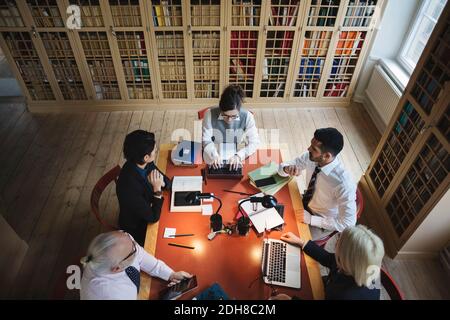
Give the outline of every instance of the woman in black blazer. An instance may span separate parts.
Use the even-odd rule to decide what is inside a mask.
[[[330,300],[380,300],[380,289],[374,287],[374,282],[378,279],[384,252],[383,242],[379,237],[362,225],[347,228],[340,234],[336,246],[336,254],[330,253],[312,241],[305,241],[291,232],[282,235],[280,239],[291,244],[301,246],[304,252],[324,266],[330,269],[330,273],[326,278],[324,283],[325,291],[325,299]],[[286,295],[278,295],[272,299],[291,299]]]
[[[136,130],[127,135],[125,139],[123,148],[124,156],[127,161],[123,166],[118,179],[116,189],[120,209],[119,218],[119,227],[123,230],[131,234],[139,245],[144,246],[147,224],[159,221],[162,206],[164,201],[162,194],[163,189],[171,190],[171,181],[158,169],[154,163],[156,151],[154,134],[143,130]]]

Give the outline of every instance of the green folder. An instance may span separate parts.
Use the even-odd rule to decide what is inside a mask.
[[[277,174],[279,165],[274,162],[270,162],[270,163],[257,169],[247,174],[254,185],[254,181],[270,177],[273,177],[277,183],[274,184],[258,188],[260,191],[268,195],[274,195],[282,188],[288,183],[289,183],[292,177],[282,177]]]

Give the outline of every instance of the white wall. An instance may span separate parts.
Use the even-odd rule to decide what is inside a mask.
[[[364,92],[366,88],[377,59],[387,59],[396,60],[399,52],[406,37],[412,20],[413,20],[421,2],[420,0],[387,0],[387,4],[373,44],[372,48],[359,76],[358,82],[355,92],[354,99],[359,102],[363,101],[365,96]]]
[[[426,256],[429,255],[433,256],[438,254],[450,241],[450,189],[444,195],[407,242],[399,252],[399,256],[406,256],[410,255],[416,257],[422,255]]]

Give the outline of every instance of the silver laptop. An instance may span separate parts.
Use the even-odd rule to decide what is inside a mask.
[[[262,262],[262,269],[264,282],[268,284],[297,288],[301,288],[301,271],[300,266],[301,252],[300,248],[289,244],[280,240],[270,239],[264,239],[263,243]]]

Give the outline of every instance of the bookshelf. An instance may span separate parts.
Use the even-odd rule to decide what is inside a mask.
[[[393,257],[412,235],[434,206],[450,186],[450,83],[450,68],[448,64],[448,53],[450,49],[450,6],[447,4],[418,63],[387,129],[373,157],[365,176],[369,196],[378,209],[376,214],[371,213],[380,224],[390,253]]]
[[[216,104],[224,87],[229,84],[239,84],[245,91],[248,103],[255,107],[274,106],[345,106],[349,104],[357,79],[385,5],[384,0],[132,0],[28,0],[0,1],[0,43],[5,51],[10,51],[5,36],[14,32],[23,33],[22,38],[29,37],[36,50],[33,59],[41,62],[41,72],[34,73],[41,79],[24,78],[19,68],[13,68],[26,95],[30,110],[45,111],[65,109],[90,110],[118,110],[191,107],[195,108]],[[69,5],[79,6],[81,15],[81,29],[70,30],[64,25],[70,15],[66,11]],[[45,85],[49,92],[40,90],[40,94],[31,93],[30,81]],[[5,53],[12,65],[30,57]]]

